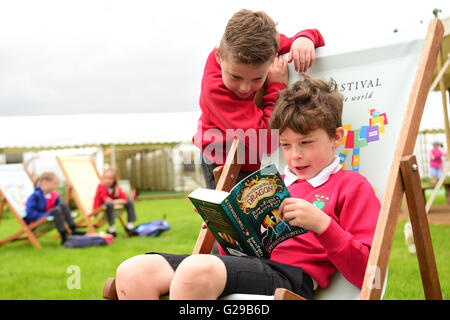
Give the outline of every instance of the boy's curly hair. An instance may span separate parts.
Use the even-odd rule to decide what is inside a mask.
[[[257,65],[272,61],[278,52],[279,46],[279,35],[274,21],[264,12],[260,11],[256,12],[246,9],[242,9],[233,15],[228,22],[219,47],[219,52],[222,58],[227,59],[231,58],[233,61],[238,62]]]
[[[305,135],[318,128],[322,128],[326,131],[330,138],[334,137],[337,128],[342,127],[343,96],[338,90],[338,84],[331,78],[328,83],[319,79],[314,79],[307,75],[304,75],[304,79],[296,82],[291,87],[281,91],[278,97],[269,122],[270,127],[274,129],[279,129],[280,134],[288,128],[301,134]]]

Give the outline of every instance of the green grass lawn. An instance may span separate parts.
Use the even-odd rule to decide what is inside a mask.
[[[115,270],[120,263],[129,257],[151,251],[159,251],[175,253],[190,253],[194,246],[202,219],[193,212],[191,203],[181,197],[177,199],[149,200],[136,202],[136,209],[139,223],[162,218],[165,213],[171,229],[157,237],[126,237],[119,223],[115,224],[119,235],[111,246],[77,249],[67,249],[60,246],[59,241],[50,239],[54,232],[40,238],[43,249],[34,249],[30,243],[14,242],[0,247],[0,299],[101,299],[102,291],[106,278],[115,276]],[[398,224],[390,259],[388,282],[385,299],[424,299],[416,255],[409,253],[404,242],[403,230],[404,220]],[[450,298],[450,243],[447,238],[450,233],[450,226],[440,226],[432,225],[431,230],[442,290],[446,300]],[[14,218],[6,211],[0,225],[0,239],[14,232],[18,228]],[[81,289],[68,289],[67,282],[73,274],[67,272],[72,265],[80,268]]]
[[[191,253],[195,243],[201,224],[201,218],[193,212],[192,207],[184,198],[176,199],[139,201],[135,203],[138,219],[137,224],[157,219],[162,219],[164,213],[171,229],[156,237],[126,237],[125,233],[119,222],[115,223],[118,235],[113,244],[108,246],[71,249],[60,247],[60,239],[54,240],[50,239],[57,231],[52,232],[38,239],[42,245],[42,249],[35,249],[31,244],[18,241],[0,247],[0,299],[101,299],[103,286],[107,277],[114,277],[117,266],[127,258],[150,251],[161,251],[175,253]],[[18,229],[16,221],[7,210],[0,224],[0,238],[4,238]],[[68,268],[73,265],[78,266],[81,274],[81,288],[69,290],[66,283],[72,274],[67,273]]]

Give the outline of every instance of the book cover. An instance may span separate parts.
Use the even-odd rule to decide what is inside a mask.
[[[279,243],[290,238],[308,232],[303,228],[290,226],[287,222],[281,219],[278,209],[282,201],[290,195],[275,165],[271,164],[253,173],[238,183],[229,193],[223,191],[199,188],[193,191],[188,197],[194,205],[225,252],[231,255],[248,255],[269,258],[272,251]]]

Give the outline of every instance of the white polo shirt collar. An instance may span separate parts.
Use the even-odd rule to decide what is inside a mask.
[[[311,186],[315,188],[327,182],[329,178],[332,174],[337,173],[341,169],[341,165],[339,163],[339,157],[335,155],[335,160],[328,166],[323,169],[314,177],[310,179],[306,180]],[[284,182],[287,187],[293,183],[298,180],[298,178],[295,173],[294,173],[286,166],[284,170],[285,177]]]

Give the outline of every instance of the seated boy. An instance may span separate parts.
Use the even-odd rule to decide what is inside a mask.
[[[61,237],[61,244],[64,244],[67,239],[67,233],[65,223],[66,222],[71,230],[71,234],[76,235],[85,235],[84,231],[77,230],[75,223],[71,215],[71,211],[69,205],[60,201],[59,194],[56,190],[58,183],[58,178],[56,174],[52,172],[44,172],[39,177],[34,191],[28,198],[26,202],[26,215],[23,220],[28,224],[29,224],[42,218],[52,215],[57,229]]]
[[[280,90],[286,88],[287,76],[287,63],[293,61],[297,71],[304,72],[311,66],[315,58],[315,47],[324,46],[323,37],[317,29],[307,29],[299,32],[290,38],[278,33],[275,22],[264,12],[255,12],[244,9],[233,15],[228,22],[219,47],[214,49],[207,58],[201,85],[200,106],[202,113],[199,119],[197,132],[193,138],[193,142],[202,152],[202,168],[207,188],[215,189],[213,170],[216,166],[224,164],[228,146],[235,136],[246,146],[245,157],[238,158],[242,165],[238,181],[259,168],[261,155],[271,151],[271,138],[267,131],[269,118]],[[254,101],[255,92],[264,86],[265,91],[261,107],[257,106]],[[289,52],[289,57],[287,61],[281,55]],[[276,136],[274,145],[278,142]]]
[[[276,288],[286,288],[311,300],[317,287],[325,288],[329,285],[330,277],[337,269],[352,283],[358,287],[362,285],[380,205],[372,187],[366,179],[357,172],[340,170],[339,159],[333,154],[345,135],[342,126],[342,97],[334,80],[328,83],[307,77],[280,93],[269,125],[280,130],[280,142],[287,165],[284,179],[292,198],[285,199],[281,204],[279,212],[291,225],[305,227],[309,232],[287,240],[275,247],[269,259],[201,254],[191,256],[157,253],[135,256],[125,261],[118,267],[116,275],[116,286],[119,299],[155,299],[170,292],[170,299],[216,299],[221,296],[234,293],[273,295]]]

